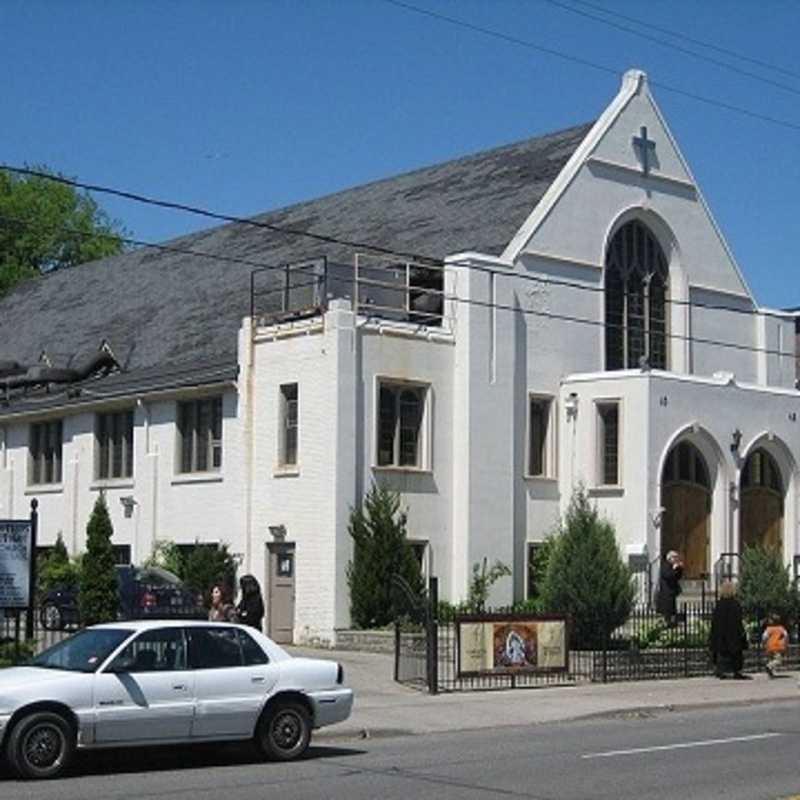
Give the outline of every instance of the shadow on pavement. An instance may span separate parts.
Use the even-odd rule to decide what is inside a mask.
[[[73,767],[62,780],[92,776],[200,769],[247,765],[262,765],[267,769],[280,763],[266,761],[250,743],[209,743],[200,745],[123,748],[79,752]],[[365,750],[336,746],[312,745],[298,762],[362,755]],[[0,780],[16,780],[4,761],[0,766]]]

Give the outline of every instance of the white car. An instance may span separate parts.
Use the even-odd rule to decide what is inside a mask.
[[[253,739],[263,754],[271,759],[288,760],[299,757],[309,745],[312,730],[347,719],[352,709],[353,693],[343,686],[343,670],[337,662],[293,657],[255,629],[231,624],[179,621],[137,621],[91,626],[43,652],[26,666],[0,669],[0,745],[14,771],[22,778],[49,778],[58,776],[69,766],[76,749]]]

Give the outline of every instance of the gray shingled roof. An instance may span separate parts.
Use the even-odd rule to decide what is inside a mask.
[[[86,358],[106,338],[125,370],[170,370],[173,365],[207,365],[235,360],[240,319],[249,313],[249,266],[207,258],[144,249],[29,280],[0,301],[0,358],[33,364],[44,349],[56,366],[68,366]],[[454,252],[470,250],[499,255],[592,127],[584,125],[397,176],[254,217],[271,224],[439,258]],[[320,254],[342,263],[353,262],[354,250],[231,223],[184,237],[167,244],[220,256],[250,259],[269,264],[281,264]]]

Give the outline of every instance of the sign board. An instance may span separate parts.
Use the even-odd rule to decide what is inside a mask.
[[[525,617],[494,615],[482,617],[457,618],[458,666],[459,676],[486,674],[509,674],[519,672],[562,672],[568,670],[568,640],[566,619],[551,617]]]
[[[30,601],[30,572],[32,553],[33,524],[31,520],[19,521],[0,520],[0,609],[15,609],[28,608]]]

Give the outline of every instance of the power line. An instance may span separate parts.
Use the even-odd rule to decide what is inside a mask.
[[[447,295],[444,291],[416,288],[422,294],[432,294],[453,302],[514,312],[546,319],[627,331],[630,326],[568,315],[479,300],[472,298],[462,298],[455,295]],[[655,334],[664,338],[726,348],[740,351],[790,357],[796,357],[793,352],[764,348],[719,340],[680,334],[665,331]],[[279,269],[283,266],[269,265],[258,262],[226,256],[217,256],[201,251],[155,244],[133,239],[125,240],[143,247],[224,261],[231,261],[261,268]],[[522,273],[510,273],[463,262],[461,266],[508,277],[596,292],[604,292],[604,288],[555,279],[543,278]],[[33,224],[32,222],[0,215],[0,222],[9,221],[14,224]],[[751,313],[757,312],[720,306],[717,310]],[[90,232],[71,231],[89,237],[98,235]],[[336,244],[353,246],[344,240],[336,239]],[[690,305],[697,305],[687,301],[664,301]],[[110,234],[99,234],[105,237],[123,238]],[[376,283],[365,279],[364,284]],[[440,266],[445,266],[445,262],[440,260]],[[308,235],[301,232],[294,235]]]
[[[769,70],[795,78],[800,79],[800,73],[795,72],[745,55],[739,52],[721,47],[713,43],[691,37],[683,33],[653,24],[652,22],[641,20],[584,0],[571,0],[577,4],[599,11],[609,16],[617,17],[644,27],[650,28],[659,32],[720,53]]]
[[[443,268],[448,265],[461,266],[488,274],[509,275],[507,271],[465,261],[446,261],[440,258],[416,252],[404,252],[383,247],[374,247],[347,239],[288,228],[200,208],[188,206],[171,201],[152,198],[126,191],[84,182],[34,170],[3,165],[0,169],[50,180],[74,187],[125,198],[145,204],[176,209],[232,223],[267,228],[271,232],[320,240],[353,250],[372,249],[384,256],[405,259],[428,268]],[[201,251],[118,236],[114,234],[103,234],[134,245],[161,251],[212,259],[261,268],[279,269],[286,265],[271,265],[247,259],[208,253]],[[693,308],[783,319],[785,315],[760,309],[747,309],[724,305],[671,298],[666,298],[665,303]],[[536,283],[604,294],[604,287],[562,279],[520,273],[513,273],[515,278]],[[97,237],[98,233],[82,232],[61,225],[61,231],[90,238]],[[0,218],[16,224],[35,225],[33,221],[0,215]],[[625,293],[629,298],[635,294]]]
[[[382,0],[386,3],[416,13],[517,45],[542,52],[555,57],[618,76],[622,74],[619,70],[603,65],[523,39],[453,17],[426,9],[398,0]],[[659,89],[688,98],[700,103],[734,112],[758,120],[800,132],[800,124],[756,112],[743,107],[698,94],[667,84],[650,80],[651,85]]]
[[[691,56],[710,63],[748,78],[765,83],[796,95],[800,95],[800,89],[772,79],[764,77],[721,60],[695,51],[652,35],[642,32],[628,26],[605,19],[595,14],[574,7],[558,0],[541,0],[551,5],[607,26],[633,35],[658,44],[662,46]]]

